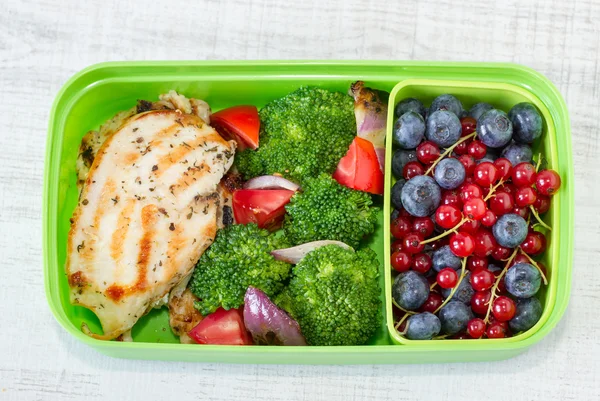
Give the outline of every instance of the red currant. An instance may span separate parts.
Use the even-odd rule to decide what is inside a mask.
[[[488,259],[484,257],[474,256],[472,256],[467,259],[467,267],[470,271],[474,272],[483,269],[487,269],[488,265]]]
[[[459,257],[467,257],[471,255],[474,251],[475,245],[473,238],[470,234],[462,231],[451,234],[449,242],[449,247],[453,254]]]
[[[534,208],[535,208],[538,214],[543,214],[547,212],[549,210],[550,206],[550,199],[549,197],[544,195],[538,194],[537,198],[534,204]]]
[[[488,209],[481,220],[481,224],[487,227],[491,227],[496,223],[497,219],[496,215],[492,211]]]
[[[412,259],[409,254],[403,251],[398,251],[391,254],[391,264],[394,269],[399,272],[403,272],[409,270],[412,263]]]
[[[468,154],[472,156],[474,159],[478,160],[482,158],[486,155],[487,151],[487,147],[482,142],[478,140],[475,140],[469,144],[468,147]]]
[[[496,168],[497,168],[499,175],[499,177],[503,179],[504,181],[508,180],[511,176],[512,170],[512,165],[508,159],[502,157],[497,159],[493,163]]]
[[[486,331],[486,333],[487,337],[491,339],[498,338],[504,338],[506,335],[506,331],[504,327],[500,322],[496,322],[489,325]]]
[[[448,289],[455,287],[457,283],[458,279],[458,275],[453,268],[447,267],[439,271],[437,275],[436,280],[438,284],[441,288]]]
[[[481,229],[474,235],[474,255],[481,257],[486,257],[492,254],[495,247],[498,246],[496,239],[490,231],[486,229]]]
[[[462,129],[461,136],[465,136],[475,132],[477,121],[472,117],[465,117],[460,120]]]
[[[416,217],[413,221],[412,230],[420,235],[424,238],[429,237],[433,232],[435,228],[435,224],[430,217]]]
[[[437,208],[435,215],[435,219],[437,224],[441,227],[445,229],[450,229],[455,227],[459,223],[462,218],[462,215],[460,211],[456,206],[446,205],[442,205]]]
[[[390,248],[392,253],[403,250],[403,240],[401,239],[396,239],[391,243],[391,247]]]
[[[416,151],[416,155],[418,160],[422,163],[427,165],[432,163],[438,159],[440,155],[440,150],[438,146],[434,143],[430,141],[425,141],[417,146]]]
[[[497,245],[493,250],[491,254],[492,258],[498,261],[502,261],[509,257],[511,253],[511,249],[498,245]]]
[[[492,312],[496,320],[503,322],[508,321],[513,318],[516,312],[516,306],[513,300],[505,296],[499,296],[494,302],[492,308]]]
[[[463,184],[460,188],[460,198],[463,204],[467,201],[473,198],[483,198],[482,188],[477,185],[472,183]]]
[[[390,229],[392,236],[398,239],[402,238],[411,232],[411,228],[412,224],[410,218],[401,216],[391,221]]]
[[[512,261],[510,266],[523,263],[529,263],[529,259],[524,255],[520,254],[514,257]]]
[[[539,268],[545,277],[549,277],[547,275],[547,269],[545,265],[541,262],[537,262],[537,264]]]
[[[467,177],[471,176],[473,173],[475,169],[476,165],[475,160],[472,156],[468,155],[465,154],[458,157],[458,159],[463,165],[465,169]]]
[[[455,190],[445,190],[442,192],[441,203],[443,205],[450,205],[455,206],[460,209],[462,206],[462,202],[460,198],[460,194],[458,190],[454,189]]]
[[[479,291],[474,293],[471,299],[471,308],[473,312],[479,315],[486,315],[489,305],[488,304],[491,298],[491,291]]]
[[[454,149],[454,153],[455,153],[460,156],[461,155],[467,154],[468,148],[468,146],[467,141],[464,141],[457,144]]]
[[[425,245],[420,243],[424,240],[419,234],[415,233],[410,233],[404,237],[403,242],[404,251],[411,254],[419,253],[423,251]]]
[[[515,196],[515,204],[520,207],[526,207],[534,204],[537,199],[537,193],[533,188],[529,187],[521,187],[516,190]]]
[[[443,299],[441,295],[437,293],[432,291],[433,292],[430,292],[428,297],[424,304],[420,307],[419,311],[422,312],[427,312],[434,313],[439,307],[443,302]]]
[[[431,257],[427,254],[423,253],[418,253],[413,256],[412,269],[417,272],[423,274],[427,273],[432,267],[432,261]]]
[[[481,269],[474,272],[470,275],[470,282],[472,286],[475,291],[484,291],[490,289],[493,285],[495,281],[495,277],[493,273],[486,269]]]
[[[465,202],[463,208],[463,212],[466,217],[470,219],[479,220],[484,217],[486,210],[486,203],[480,198],[473,198]]]
[[[514,185],[510,183],[504,183],[501,187],[500,185],[499,191],[502,191],[510,194],[514,196],[517,190],[517,187]]]
[[[559,189],[561,185],[561,181],[560,177],[556,171],[550,170],[543,170],[536,174],[535,181],[536,187],[539,193],[543,195],[551,196],[555,194]]]
[[[518,164],[513,168],[512,175],[512,181],[517,187],[532,186],[534,183],[536,175],[535,167],[531,163],[523,162]]]
[[[501,216],[508,213],[512,211],[514,207],[514,203],[512,195],[511,195],[506,192],[502,191],[498,191],[490,198],[489,203],[490,210],[497,216]]]
[[[527,219],[529,215],[530,211],[530,209],[526,207],[521,207],[515,206],[513,209],[512,213],[517,214],[525,219]]]
[[[481,319],[479,318],[475,318],[470,320],[467,324],[467,332],[471,338],[477,339],[482,337],[485,332],[486,326],[485,322]]]
[[[464,231],[470,234],[475,234],[481,225],[480,221],[474,220],[466,220],[461,226],[461,231]]]
[[[474,174],[474,179],[477,184],[481,186],[488,187],[499,179],[499,175],[497,170],[495,166],[490,162],[482,162],[475,167]]]
[[[447,245],[448,241],[447,242],[447,237],[444,237],[433,242],[429,243],[431,250],[436,250],[441,248],[446,245]]]
[[[408,180],[416,176],[425,174],[425,170],[422,164],[417,161],[411,161],[406,164],[403,169],[403,175],[404,179]]]
[[[534,231],[530,231],[525,238],[525,239],[520,246],[522,250],[526,253],[530,255],[538,255],[545,251],[546,247],[546,239],[543,233]]]

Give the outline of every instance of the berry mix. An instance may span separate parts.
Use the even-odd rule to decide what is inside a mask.
[[[396,120],[393,131],[394,154],[392,160],[392,171],[397,180],[391,189],[391,201],[394,208],[391,219],[391,265],[397,274],[393,282],[392,293],[396,331],[410,340],[452,338],[505,338],[528,330],[540,320],[543,309],[537,295],[542,284],[547,284],[546,268],[538,259],[547,247],[546,234],[552,229],[539,217],[548,211],[552,197],[561,187],[561,178],[555,171],[545,168],[546,162],[539,154],[534,160],[531,144],[542,136],[543,120],[538,110],[531,103],[518,103],[507,113],[486,103],[477,103],[467,113],[459,99],[448,93],[435,98],[428,110],[417,98],[404,99],[395,108]]]

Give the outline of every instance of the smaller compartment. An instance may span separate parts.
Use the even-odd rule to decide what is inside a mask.
[[[387,126],[386,151],[386,190],[384,196],[384,231],[390,233],[390,216],[393,208],[390,201],[390,188],[396,181],[391,171],[391,162],[393,153],[392,132],[395,120],[394,108],[401,100],[411,97],[419,99],[427,108],[437,96],[444,94],[452,94],[461,101],[465,110],[469,110],[472,105],[479,102],[486,102],[507,112],[516,104],[522,102],[532,102],[541,113],[544,123],[542,136],[532,146],[535,155],[541,152],[548,161],[549,167],[559,172],[564,180],[570,179],[565,169],[559,168],[559,155],[557,151],[557,133],[551,113],[544,103],[536,96],[524,88],[509,84],[490,82],[419,79],[410,79],[401,82],[395,86],[390,95]],[[547,235],[548,247],[541,261],[548,267],[548,284],[540,289],[541,299],[544,309],[542,316],[537,324],[529,330],[516,336],[504,339],[481,339],[465,341],[447,340],[421,341],[409,340],[399,334],[394,327],[393,310],[391,291],[394,277],[397,275],[391,266],[390,258],[386,256],[386,317],[390,337],[394,343],[409,346],[426,346],[441,350],[455,349],[459,344],[474,347],[482,346],[488,348],[493,342],[494,348],[500,349],[506,344],[523,341],[539,331],[546,323],[554,311],[557,292],[557,283],[559,260],[559,238],[561,230],[561,200],[568,192],[563,188],[553,197],[551,209],[544,215],[544,220],[554,229]],[[385,248],[384,255],[390,255],[391,237],[386,234],[384,244]],[[563,236],[562,241],[572,241]],[[571,266],[560,266],[565,269]]]

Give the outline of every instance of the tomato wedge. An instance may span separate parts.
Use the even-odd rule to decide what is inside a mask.
[[[359,137],[355,137],[349,148],[347,154],[341,159],[333,176],[339,183],[350,188],[376,194],[383,194],[384,184],[383,172],[380,166],[376,150],[371,142]]]
[[[237,309],[226,310],[220,307],[213,313],[203,318],[204,319],[187,334],[199,344],[239,345],[253,345],[252,340],[244,325],[242,311]]]
[[[210,118],[211,124],[221,135],[227,139],[234,139],[237,141],[239,150],[243,150],[246,148],[256,149],[259,145],[259,136],[260,122],[257,107],[249,105],[241,105],[224,109],[212,114]]]
[[[233,196],[233,210],[236,223],[241,224],[256,223],[260,228],[273,229],[279,228],[286,211],[284,207],[289,201],[296,191],[275,189],[274,190],[260,189],[243,189],[234,191]]]

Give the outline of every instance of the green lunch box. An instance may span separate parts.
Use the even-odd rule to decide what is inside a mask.
[[[182,61],[178,62],[119,62],[94,65],[78,73],[67,82],[57,95],[50,114],[44,182],[43,234],[45,289],[49,305],[58,322],[76,338],[108,355],[121,358],[238,363],[339,364],[384,364],[484,361],[505,359],[517,355],[543,338],[558,322],[566,309],[570,291],[573,239],[574,187],[569,119],[564,100],[549,80],[533,70],[515,64],[384,61]],[[381,269],[380,279],[382,290],[381,327],[367,345],[330,347],[229,346],[180,344],[169,328],[167,309],[153,310],[137,322],[132,331],[134,342],[101,341],[88,337],[80,331],[84,322],[95,332],[100,332],[100,323],[92,311],[70,304],[68,283],[64,269],[69,220],[77,203],[75,163],[82,136],[120,111],[133,107],[138,99],[154,100],[171,89],[207,101],[213,111],[239,104],[253,104],[259,107],[306,84],[343,92],[356,80],[364,80],[367,86],[390,92],[386,165],[386,191],[379,203],[382,208],[376,232],[367,244],[378,253]],[[549,284],[543,291],[544,313],[539,322],[528,332],[506,339],[411,341],[400,337],[393,328],[391,296],[392,271],[389,261],[390,189],[394,182],[391,173],[391,127],[393,123],[393,106],[406,97],[416,97],[427,103],[441,93],[454,93],[467,108],[477,101],[489,102],[506,110],[520,101],[533,102],[543,114],[545,125],[541,143],[534,153],[542,152],[549,161],[549,166],[561,175],[563,184],[544,219],[554,228],[548,236],[548,249],[543,260],[549,269]]]

